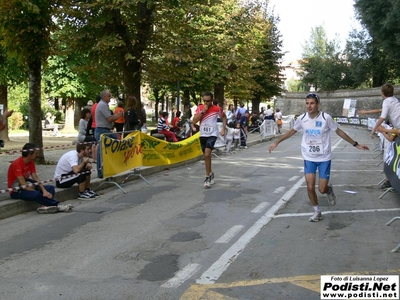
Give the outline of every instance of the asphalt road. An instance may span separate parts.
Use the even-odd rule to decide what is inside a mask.
[[[324,219],[317,223],[307,222],[312,210],[307,195],[302,170],[303,163],[300,153],[300,133],[278,146],[272,154],[268,153],[269,142],[255,145],[230,156],[212,159],[216,183],[209,190],[203,189],[204,167],[202,162],[146,177],[151,186],[142,180],[136,180],[124,185],[127,195],[117,188],[107,189],[97,201],[76,201],[73,213],[65,214],[38,215],[35,211],[0,220],[0,299],[9,300],[98,299],[319,299],[320,276],[324,274],[400,274],[400,254],[390,252],[400,241],[400,222],[385,226],[390,219],[400,215],[400,201],[397,193],[389,193],[379,200],[381,192],[376,184],[383,178],[381,158],[376,152],[357,150],[335,135],[331,138],[334,149],[331,178],[337,198],[337,206],[328,206],[325,195],[319,196]],[[360,143],[367,143],[372,150],[375,146],[365,130],[345,126],[345,131]]]

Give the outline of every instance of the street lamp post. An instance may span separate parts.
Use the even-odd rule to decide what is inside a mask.
[[[177,111],[180,111],[180,85],[179,72],[177,72],[178,77],[177,80],[177,90],[176,107]],[[177,70],[181,63],[181,54],[180,50],[176,49],[175,51],[178,55],[178,60],[176,66]]]

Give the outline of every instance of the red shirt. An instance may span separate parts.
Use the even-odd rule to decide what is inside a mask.
[[[211,105],[208,109],[201,117],[200,122],[200,137],[218,136],[218,128],[217,123],[218,117],[222,116],[223,114],[222,108],[216,105]],[[199,105],[196,110],[196,114],[199,114],[202,110],[203,112],[204,105]]]
[[[92,106],[91,110],[92,122],[92,128],[96,128],[95,113],[98,103],[96,103]]]
[[[22,156],[21,156],[10,164],[8,171],[8,188],[12,188],[13,184],[17,182],[19,186],[19,183],[17,179],[17,176],[21,176],[25,178],[30,178],[32,173],[36,173],[36,168],[34,162],[32,161],[26,164],[25,163]]]
[[[179,128],[178,124],[180,119],[179,117],[174,117],[173,121],[172,122],[172,127],[177,129],[178,128]]]

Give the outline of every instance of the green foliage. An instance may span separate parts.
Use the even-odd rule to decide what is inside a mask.
[[[0,44],[5,50],[7,55],[11,58],[15,58],[22,67],[47,57],[49,53],[51,43],[50,34],[54,26],[51,17],[54,3],[44,0],[29,1],[27,0],[9,0],[0,2],[0,30],[2,38]]]
[[[27,84],[23,83],[14,87],[10,87],[8,90],[8,105],[9,109],[13,109],[14,111],[22,114],[25,123],[25,127],[28,128],[29,126],[29,118],[25,118],[30,115],[29,98],[29,89]],[[54,105],[47,101],[41,101],[41,113],[40,117],[42,121],[45,117],[46,113],[50,112],[51,114],[56,116],[55,122],[59,122],[62,121],[64,117],[63,113],[55,109]],[[41,98],[46,99],[44,92],[44,87],[42,90],[42,94]]]
[[[396,60],[398,70],[400,65],[400,34],[399,36],[400,28],[400,1],[394,0],[355,0],[355,7],[358,13],[359,20],[367,29],[372,38],[386,54]]]
[[[312,29],[310,39],[305,45],[301,65],[303,70],[300,75],[301,75],[304,87],[308,90],[312,87],[314,87],[316,91],[323,90],[325,91],[355,87],[354,79],[350,75],[350,66],[342,57],[338,43],[334,40],[329,42],[326,36],[325,29],[321,26],[317,27]]]
[[[297,80],[291,79],[287,81],[287,88],[289,92],[300,92],[304,91],[304,86],[302,81],[301,80]]]
[[[8,119],[8,125],[10,130],[17,130],[21,128],[24,124],[24,117],[22,113],[20,112],[14,112]]]
[[[102,86],[92,81],[87,71],[81,69],[79,66],[91,64],[87,57],[72,53],[69,55],[53,55],[49,57],[47,65],[44,70],[43,75],[43,80],[45,83],[45,91],[47,96],[53,99],[59,98],[68,99],[72,99],[80,101],[81,105],[85,105],[89,99],[93,99],[102,90]]]
[[[344,53],[347,61],[350,65],[350,75],[354,80],[356,86],[378,87],[383,85],[386,82],[394,82],[398,76],[396,73],[396,64],[392,57],[382,50],[382,49],[376,41],[369,36],[368,32],[365,29],[359,32],[355,31],[351,32],[347,41]]]

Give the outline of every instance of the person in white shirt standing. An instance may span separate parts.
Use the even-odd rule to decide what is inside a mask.
[[[332,156],[331,147],[330,130],[335,131],[337,135],[358,149],[363,150],[369,150],[368,146],[359,144],[355,141],[339,128],[339,124],[333,120],[330,115],[319,110],[320,99],[318,95],[311,93],[306,96],[306,108],[307,112],[298,117],[293,127],[279,139],[269,146],[269,152],[275,149],[279,143],[289,138],[302,128],[304,131],[301,144],[301,149],[304,162],[304,170],[308,193],[309,198],[314,208],[314,212],[313,216],[309,218],[309,222],[317,222],[323,219],[318,203],[318,198],[315,190],[316,180],[316,171],[319,170],[319,178],[318,189],[321,194],[327,194],[329,205],[336,205],[336,198],[332,186],[329,182]]]
[[[396,128],[400,128],[400,102],[394,95],[394,89],[393,85],[389,84],[384,84],[381,89],[381,93],[384,100],[382,104],[382,109],[380,118],[377,121],[375,125],[370,134],[371,137],[373,137],[378,127],[384,122],[386,118],[389,118],[390,123]]]

